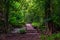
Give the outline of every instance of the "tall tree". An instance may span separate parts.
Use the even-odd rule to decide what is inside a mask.
[[[7,33],[8,29],[8,15],[9,5],[8,7],[9,3],[8,0],[4,0],[4,6],[5,4],[4,11],[4,22],[5,26],[4,27],[5,31],[3,32]]]

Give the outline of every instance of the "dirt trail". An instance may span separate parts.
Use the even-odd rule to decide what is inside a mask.
[[[34,29],[31,24],[26,24],[27,30],[28,30],[26,34],[15,33],[14,35],[14,33],[10,34],[2,34],[0,38],[0,40],[40,40],[39,36],[40,36],[38,32],[35,31],[38,31]],[[28,32],[29,32],[29,33],[28,34]]]

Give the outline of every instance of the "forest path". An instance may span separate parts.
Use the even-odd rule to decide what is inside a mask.
[[[1,38],[0,39],[1,40],[40,40],[40,36],[36,29],[33,28],[31,24],[26,24],[27,29],[27,33],[25,34],[14,33],[10,34],[2,34]]]

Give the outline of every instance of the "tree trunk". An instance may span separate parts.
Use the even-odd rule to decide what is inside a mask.
[[[5,31],[3,32],[7,33],[8,29],[8,7],[9,9],[8,4],[8,0],[4,0],[5,4],[4,15],[5,21],[4,19],[5,24],[5,28],[4,26]]]
[[[51,19],[46,22],[46,27],[48,25],[47,29],[47,33],[50,34],[52,34],[53,28],[53,22],[51,18],[52,14],[52,5],[51,0],[46,0],[46,2],[45,13],[46,17],[44,18]]]

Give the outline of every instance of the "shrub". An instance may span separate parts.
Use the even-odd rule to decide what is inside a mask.
[[[34,22],[33,21],[32,26],[37,28],[38,26],[39,28],[39,23],[38,22]]]
[[[21,29],[20,32],[22,34],[26,33],[26,30],[25,29]]]
[[[41,40],[60,40],[60,33],[56,33],[58,34],[53,34],[49,36],[47,35],[43,35],[42,33],[41,38]]]

